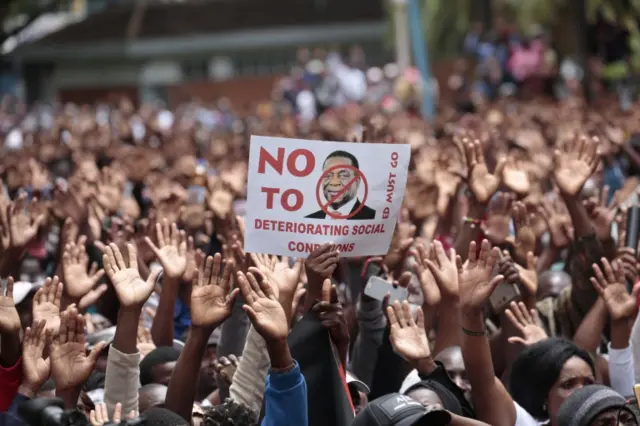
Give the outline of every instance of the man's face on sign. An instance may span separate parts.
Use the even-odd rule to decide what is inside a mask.
[[[353,164],[349,158],[341,157],[331,157],[326,160],[323,166],[323,170],[328,171],[323,177],[322,187],[324,196],[327,201],[331,201],[331,206],[336,209],[354,199],[357,195],[360,180],[357,176],[356,171],[352,168]],[[352,167],[337,167],[335,166],[347,166]],[[357,178],[352,184],[353,178]]]

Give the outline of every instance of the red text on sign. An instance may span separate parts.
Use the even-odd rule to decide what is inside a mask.
[[[312,152],[306,149],[296,149],[291,152],[286,159],[287,171],[295,177],[304,177],[309,175],[314,170],[315,164],[315,157]],[[266,165],[269,164],[279,175],[283,174],[285,162],[285,148],[281,147],[277,149],[277,157],[273,157],[263,146],[260,149],[258,161],[258,173],[263,174],[266,172]],[[300,170],[297,159],[301,157],[304,158],[304,165]]]
[[[320,247],[320,244],[293,241],[289,241],[287,246],[290,251],[295,252],[310,253]],[[332,246],[331,250],[339,250],[340,252],[347,253],[353,251],[355,247],[355,243],[347,243],[343,244],[337,244]]]
[[[284,210],[291,212],[299,210],[302,206],[304,198],[302,193],[298,190],[294,189],[286,189],[280,198],[280,204]],[[273,209],[274,199],[275,195],[280,194],[280,189],[271,187],[262,187],[260,191],[266,194],[266,209]]]

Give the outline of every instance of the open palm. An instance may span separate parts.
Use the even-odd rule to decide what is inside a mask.
[[[57,276],[46,279],[44,285],[34,294],[32,312],[34,322],[45,321],[47,330],[52,336],[58,333],[60,325],[60,308],[62,293],[62,284]]]
[[[457,258],[459,278],[460,296],[460,304],[463,309],[481,309],[482,305],[489,297],[497,285],[504,278],[499,275],[491,279],[491,275],[495,265],[500,256],[498,248],[491,248],[490,244],[487,240],[483,240],[479,254],[476,254],[476,242],[471,242],[469,246],[469,258],[463,265],[461,259]]]
[[[184,231],[179,231],[175,223],[170,224],[165,218],[162,225],[159,223],[156,224],[156,232],[158,243],[157,247],[150,238],[146,237],[145,240],[162,265],[165,274],[168,278],[177,279],[181,278],[185,271],[187,266],[187,238]]]
[[[477,201],[483,203],[488,201],[497,190],[500,183],[500,178],[504,164],[504,160],[501,160],[496,167],[495,174],[491,174],[488,170],[480,142],[476,140],[475,142],[466,141],[464,145],[465,153],[469,170],[468,180],[471,189]]]
[[[594,172],[599,162],[596,143],[592,139],[582,138],[578,140],[566,145],[562,151],[558,150],[555,151],[555,163],[554,176],[559,189],[565,194],[572,196],[577,194],[581,189],[586,181]]]
[[[105,270],[114,287],[119,300],[123,306],[128,307],[144,304],[154,290],[156,280],[160,272],[159,270],[152,271],[150,275],[146,281],[142,280],[139,273],[137,262],[137,254],[135,246],[131,244],[127,244],[129,265],[127,266],[117,245],[112,243],[105,247],[105,253],[103,256],[103,262]]]
[[[238,293],[238,289],[231,291],[231,271],[233,268],[233,261],[227,261],[223,269],[220,253],[213,257],[209,256],[206,260],[202,272],[199,272],[194,282],[191,298],[191,320],[193,325],[198,326],[215,326],[220,324],[231,315],[234,302]]]
[[[85,348],[84,319],[74,307],[62,313],[60,332],[53,342],[50,355],[52,375],[56,383],[56,389],[61,390],[68,389],[79,386],[85,382],[93,370],[97,361],[98,354],[104,346],[104,342],[99,343],[87,356]]]
[[[634,316],[637,311],[637,299],[628,293],[625,284],[624,272],[620,261],[615,261],[612,266],[606,258],[601,258],[602,268],[596,264],[593,264],[594,277],[591,278],[591,282],[605,302],[609,314],[612,320],[616,321]]]
[[[63,274],[66,285],[65,290],[67,295],[76,299],[83,297],[94,287],[103,275],[105,271],[101,270],[88,274],[87,269],[89,260],[85,248],[86,237],[82,236],[79,240],[77,244],[73,241],[67,244],[64,251],[62,259],[62,266]]]
[[[20,330],[21,326],[20,318],[14,303],[13,294],[13,287],[14,281],[12,277],[8,277],[6,285],[6,292],[3,297],[0,287],[0,332],[5,333],[16,333]]]
[[[414,321],[409,305],[406,301],[402,303],[395,301],[392,306],[387,306],[387,311],[390,327],[390,340],[395,352],[409,361],[414,362],[429,357],[431,354],[429,344],[424,326],[424,317],[422,309],[417,308],[417,320]]]
[[[244,308],[254,327],[263,338],[268,341],[282,340],[287,338],[289,330],[288,321],[285,312],[274,293],[270,285],[263,276],[258,277],[260,282],[252,273],[246,273],[238,272],[238,283],[246,302]]]
[[[23,369],[24,383],[31,385],[35,388],[39,388],[49,377],[51,372],[51,364],[49,358],[45,359],[43,355],[47,341],[48,333],[45,332],[45,321],[33,322],[33,328],[27,327],[23,341],[22,359]]]

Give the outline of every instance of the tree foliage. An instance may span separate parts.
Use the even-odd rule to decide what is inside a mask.
[[[526,34],[537,24],[550,29],[556,40],[560,39],[559,49],[563,54],[575,48],[576,36],[568,33],[574,30],[574,24],[579,17],[575,12],[576,0],[489,0],[494,16],[501,16],[508,20],[516,23],[521,31]],[[478,21],[477,10],[480,0],[420,0],[422,9],[422,20],[427,39],[434,54],[451,54],[459,52],[464,38],[474,21]],[[640,14],[640,0],[578,0],[585,2],[586,18],[588,22],[593,22],[599,13],[608,21],[621,23],[631,32],[632,44],[637,44],[640,52],[640,35],[638,31],[638,18]]]

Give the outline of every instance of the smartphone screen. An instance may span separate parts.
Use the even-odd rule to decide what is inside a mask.
[[[378,276],[371,276],[369,279],[365,288],[364,294],[374,299],[382,301],[388,292],[390,294],[389,303],[391,303],[397,300],[402,301],[406,300],[408,296],[408,289],[401,287],[394,286]]]

